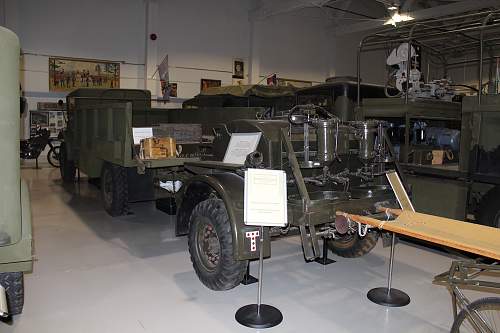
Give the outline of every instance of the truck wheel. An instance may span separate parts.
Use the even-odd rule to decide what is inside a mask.
[[[487,192],[482,198],[479,204],[478,211],[478,215],[477,222],[482,225],[500,228],[500,187],[495,187]]]
[[[0,284],[4,287],[6,291],[7,303],[10,315],[16,315],[21,313],[23,309],[24,301],[24,291],[23,272],[8,272],[6,273],[0,273]]]
[[[228,214],[223,201],[219,199],[208,199],[196,205],[191,214],[189,227],[188,242],[189,250],[194,269],[198,277],[204,285],[210,289],[218,291],[231,289],[239,285],[244,276],[248,262],[246,260],[240,261],[234,259],[232,232]]]
[[[108,214],[114,217],[124,215],[128,212],[128,189],[126,168],[108,163],[104,163],[101,174],[101,191],[104,208]]]
[[[65,143],[64,142],[60,144],[59,161],[59,166],[62,180],[65,182],[69,183],[70,182],[74,182],[75,179],[76,169],[74,161],[68,160],[67,157],[67,152]]]
[[[338,236],[334,239],[328,240],[328,247],[333,253],[342,257],[353,258],[360,257],[370,252],[375,246],[377,242],[379,236],[379,232],[369,232],[365,237],[361,237],[357,234],[349,234]]]

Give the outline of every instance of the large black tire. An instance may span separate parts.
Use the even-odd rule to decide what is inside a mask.
[[[0,285],[4,287],[6,291],[7,303],[10,315],[16,315],[22,313],[24,302],[24,289],[23,272],[8,272],[6,273],[0,273]]]
[[[500,228],[500,187],[497,186],[486,193],[481,199],[478,209],[478,214],[477,223],[482,225]]]
[[[54,146],[54,147],[50,149],[47,155],[47,160],[50,165],[56,168],[59,168],[60,166],[60,146]]]
[[[500,328],[500,297],[488,297],[486,298],[482,298],[470,303],[466,308],[462,309],[454,321],[451,329],[451,333],[463,333],[487,331],[489,330],[477,330],[471,319],[470,313],[479,314],[488,326],[494,332],[499,332]]]
[[[219,199],[208,199],[199,203],[193,210],[190,218],[188,240],[188,245],[192,263],[195,271],[198,277],[203,284],[210,289],[218,291],[231,289],[239,285],[245,274],[248,261],[244,260],[243,261],[235,260],[231,227],[229,217],[223,201]]]
[[[334,239],[328,239],[328,245],[329,249],[335,254],[341,256],[341,257],[352,258],[360,257],[370,252],[375,246],[377,242],[379,236],[379,232],[368,232],[365,237],[361,237],[357,234],[349,234],[338,236]]]
[[[63,182],[70,183],[75,181],[76,169],[76,167],[74,161],[70,160],[68,160],[67,156],[67,152],[66,145],[63,141],[60,146],[59,159],[60,165],[59,165],[61,176]]]
[[[104,163],[101,172],[101,182],[100,186],[104,208],[108,214],[114,217],[124,215],[128,213],[128,191],[127,172],[126,168],[108,163]]]

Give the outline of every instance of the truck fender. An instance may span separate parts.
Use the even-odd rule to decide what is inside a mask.
[[[175,231],[177,236],[188,234],[190,217],[192,211],[197,204],[211,197],[216,197],[221,199],[224,203],[230,220],[234,247],[234,256],[236,260],[245,260],[259,258],[258,246],[252,247],[252,239],[249,233],[259,231],[260,228],[256,226],[246,226],[243,221],[244,217],[244,178],[234,173],[227,172],[207,175],[197,175],[189,179],[183,186],[181,196],[181,202],[177,211]],[[270,256],[270,240],[268,230],[264,230],[264,256]]]

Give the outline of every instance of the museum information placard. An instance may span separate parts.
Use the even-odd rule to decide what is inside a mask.
[[[244,202],[244,221],[246,225],[263,226],[285,226],[287,223],[287,200],[286,173],[281,170],[255,169],[247,169],[245,173]]]

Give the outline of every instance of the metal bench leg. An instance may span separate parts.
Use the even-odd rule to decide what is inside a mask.
[[[392,237],[389,268],[388,275],[387,287],[383,287],[375,288],[370,290],[367,295],[368,299],[377,304],[390,307],[400,307],[408,305],[410,302],[410,298],[407,294],[400,290],[392,288],[392,279],[394,259],[394,252],[396,236],[393,232]]]
[[[328,258],[328,251],[327,238],[324,238],[323,236],[322,256],[323,257],[316,258],[314,261],[322,265],[327,265],[335,263],[337,261]]]

